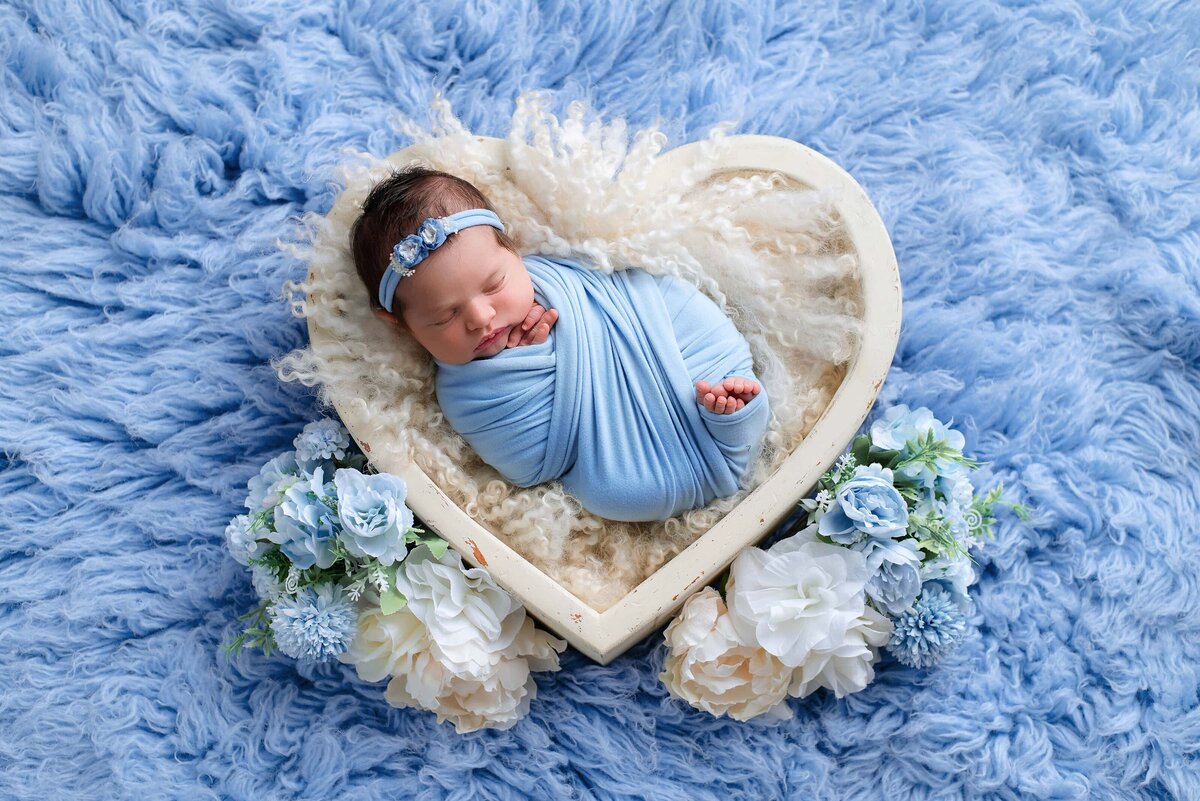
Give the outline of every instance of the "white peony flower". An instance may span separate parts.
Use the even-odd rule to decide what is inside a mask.
[[[707,587],[689,597],[679,614],[663,632],[669,649],[660,678],[671,694],[687,702],[693,707],[717,716],[725,714],[742,721],[764,714],[776,719],[790,719],[793,711],[784,703],[792,670],[759,646],[746,644],[737,634],[729,618],[725,603],[715,589]]]
[[[505,650],[511,646],[524,618],[524,607],[505,590],[496,585],[487,571],[481,568],[466,568],[457,552],[448,548],[440,559],[435,559],[427,545],[421,545],[410,552],[396,576],[396,587],[407,600],[408,607],[429,630],[432,639],[440,649],[443,660],[454,665],[457,673],[481,676],[489,675]]]
[[[779,542],[768,551],[747,547],[733,562],[726,592],[730,618],[743,641],[758,644],[790,667],[801,666],[812,649],[833,649],[842,644],[848,631],[863,613],[865,606],[864,586],[871,576],[863,554],[845,547],[823,543],[816,539],[816,525],[811,526]]]
[[[801,665],[793,673],[788,692],[794,697],[803,698],[822,687],[832,690],[838,699],[863,689],[875,679],[873,665],[879,658],[878,649],[888,642],[893,626],[889,618],[866,605],[863,613],[848,631],[840,644],[831,649],[813,649]]]
[[[484,728],[508,729],[527,713],[531,702],[536,696],[536,685],[530,670],[555,670],[559,668],[558,655],[567,644],[538,629],[520,606],[519,613],[521,623],[509,647],[486,675],[457,672],[457,665],[445,661],[436,643],[417,655],[412,668],[395,676],[389,683],[385,692],[386,701],[397,707],[414,706],[434,711],[439,723],[449,719],[460,734]]]
[[[508,729],[527,712],[537,689],[530,670],[557,670],[566,642],[536,628],[521,604],[496,585],[484,569],[465,569],[458,554],[450,549],[441,559],[434,559],[427,546],[420,546],[409,553],[397,575],[397,587],[409,603],[391,616],[374,609],[361,614],[356,637],[341,660],[354,665],[360,677],[373,682],[392,675],[384,697],[396,707],[415,707],[435,712],[439,722],[450,720],[460,734],[486,727]],[[367,594],[367,606],[378,601],[374,594]]]

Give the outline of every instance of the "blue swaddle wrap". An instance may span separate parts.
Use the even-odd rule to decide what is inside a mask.
[[[446,419],[482,459],[519,487],[557,479],[591,512],[605,518],[627,521],[662,520],[737,492],[740,478],[757,452],[770,415],[766,389],[739,411],[723,415],[707,411],[697,404],[694,381],[716,383],[731,375],[754,378],[749,345],[715,304],[687,282],[634,269],[608,274],[591,270],[572,260],[531,255],[523,258],[539,302],[561,314],[545,343],[506,349],[491,357],[456,366],[437,361],[436,393]]]

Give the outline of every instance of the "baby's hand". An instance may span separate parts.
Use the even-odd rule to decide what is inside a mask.
[[[548,310],[535,302],[524,321],[510,331],[507,342],[506,347],[514,347],[523,345],[540,344],[546,341],[550,329],[558,319],[559,313],[553,309]]]
[[[735,397],[744,403],[748,403],[761,391],[761,386],[756,382],[750,379],[734,376],[724,379],[721,385],[724,389],[727,395]]]
[[[712,412],[723,414],[732,413],[742,408],[760,392],[761,386],[755,381],[739,377],[730,377],[715,385],[711,385],[704,381],[696,381],[697,400],[702,406]]]

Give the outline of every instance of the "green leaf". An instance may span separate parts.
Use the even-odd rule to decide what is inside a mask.
[[[871,443],[869,435],[859,435],[853,441],[851,452],[858,464],[862,465],[869,464],[869,458]]]
[[[436,534],[426,532],[420,529],[410,528],[405,535],[405,539],[407,543],[423,544],[427,545],[435,559],[440,559],[447,551],[449,544],[446,540]]]
[[[872,453],[870,457],[870,462],[879,463],[883,468],[893,469],[895,463],[899,461],[901,452],[898,450],[877,450]]]
[[[381,612],[385,615],[393,614],[399,611],[405,607],[407,602],[405,597],[397,590],[393,587],[389,587],[386,592],[382,593],[380,597],[380,604]]]

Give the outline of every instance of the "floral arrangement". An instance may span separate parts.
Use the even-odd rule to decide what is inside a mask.
[[[974,576],[972,550],[991,538],[996,504],[1009,505],[1025,520],[1025,508],[1000,500],[1002,486],[978,497],[968,474],[980,464],[963,455],[964,437],[927,410],[896,406],[885,411],[820,480],[816,496],[802,501],[801,529],[766,549],[748,548],[736,557],[719,588],[707,587],[691,596],[664,631],[668,651],[660,677],[670,694],[716,716],[791,718],[787,697],[803,698],[824,686],[840,698],[870,685],[882,648],[908,667],[928,668],[956,649],[966,635]],[[480,568],[468,568],[445,540],[422,529],[405,503],[406,485],[393,474],[371,473],[340,422],[326,418],[306,425],[289,450],[271,460],[248,483],[247,512],[229,522],[225,540],[234,559],[249,568],[260,606],[240,618],[250,622],[224,651],[234,654],[248,645],[303,661],[341,661],[368,682],[389,680],[383,697],[394,706],[428,709],[463,733],[487,727],[508,729],[527,713],[537,688],[530,671],[557,671],[566,642],[536,628],[522,605]]]
[[[496,584],[484,569],[467,568],[445,540],[422,529],[405,503],[406,484],[388,473],[365,473],[366,457],[352,452],[350,435],[338,421],[325,419],[307,424],[293,442],[294,449],[272,459],[248,483],[247,514],[237,515],[226,528],[226,543],[234,559],[250,568],[252,584],[262,604],[240,619],[249,621],[246,629],[224,649],[230,655],[245,646],[260,647],[268,657],[274,648],[294,659],[313,662],[336,660],[352,665],[361,679],[372,682],[390,679],[384,697],[393,706],[422,708],[453,722],[459,734],[485,727],[509,728],[527,712],[537,690],[530,671],[559,669],[558,657],[567,643],[535,628],[521,603]]]
[[[744,720],[754,717],[791,718],[787,696],[803,698],[823,686],[839,697],[864,689],[872,680],[882,647],[904,665],[926,669],[956,649],[968,632],[967,617],[973,606],[967,590],[975,580],[970,551],[992,537],[993,508],[1002,502],[1027,520],[1025,508],[1000,500],[1002,485],[978,497],[968,474],[980,464],[963,455],[964,436],[935,418],[929,409],[888,408],[820,480],[815,497],[803,501],[802,529],[765,550],[747,547],[731,564],[722,593],[710,586],[691,596],[664,632],[668,653],[660,677],[671,694],[710,714]]]

